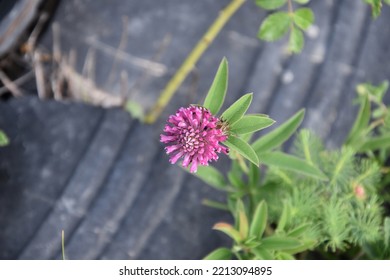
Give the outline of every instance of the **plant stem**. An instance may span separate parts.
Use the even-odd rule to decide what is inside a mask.
[[[66,260],[65,255],[65,251],[64,236],[64,230],[62,230],[61,239],[62,243],[61,241],[62,245],[62,256],[63,260]]]
[[[288,8],[289,14],[293,14],[294,12],[292,2],[292,0],[288,0]]]
[[[213,41],[227,22],[238,9],[243,5],[246,0],[232,0],[228,6],[220,12],[218,17],[209,28],[185,60],[181,66],[165,87],[157,101],[149,113],[145,116],[145,122],[150,124],[154,123],[171,99],[178,88],[191,71],[204,52]]]

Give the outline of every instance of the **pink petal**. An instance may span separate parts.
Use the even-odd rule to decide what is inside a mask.
[[[190,168],[190,172],[192,173],[196,173],[197,171],[198,164],[197,160],[193,160],[192,164]]]
[[[183,146],[179,145],[170,145],[172,146],[168,146],[164,149],[166,149],[166,153],[169,154],[181,148]]]
[[[175,164],[179,158],[183,155],[184,152],[181,151],[171,157],[169,161],[170,161],[171,164]]]

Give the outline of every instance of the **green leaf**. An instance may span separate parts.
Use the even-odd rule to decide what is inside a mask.
[[[302,245],[299,241],[293,238],[285,237],[272,236],[263,239],[261,244],[261,248],[265,249],[274,250],[282,250],[282,251],[290,249],[294,249]]]
[[[257,115],[248,115],[244,116],[238,121],[230,128],[230,131],[237,134],[245,134],[255,132],[265,128],[271,126],[275,121],[268,117],[261,116]]]
[[[243,239],[239,232],[231,225],[226,223],[218,223],[214,225],[213,229],[216,230],[220,231],[224,233],[233,239],[236,243],[240,243],[242,240]]]
[[[365,2],[371,5],[372,11],[372,16],[373,18],[377,18],[380,15],[381,11],[382,4],[381,0],[365,0]]]
[[[225,97],[228,85],[228,63],[226,59],[227,58],[223,58],[220,64],[212,84],[205,99],[203,106],[208,109],[209,109],[212,114],[215,115],[218,113],[223,104]]]
[[[299,226],[298,226],[292,230],[288,232],[287,236],[288,235],[290,237],[298,237],[300,236],[305,232],[310,229],[310,224],[303,224]]]
[[[381,136],[375,137],[368,140],[364,142],[362,146],[359,149],[360,152],[365,152],[365,151],[381,149],[386,149],[390,147],[390,133],[388,133]]]
[[[260,138],[252,145],[253,149],[256,151],[257,155],[261,155],[261,154],[281,145],[283,143],[294,133],[301,123],[303,119],[305,111],[302,109],[288,120],[277,128],[271,132]]]
[[[384,0],[384,2],[388,5],[390,5],[390,0]]]
[[[300,53],[302,50],[304,46],[304,37],[302,31],[296,28],[292,28],[290,35],[289,42],[289,50],[293,53]]]
[[[241,139],[237,137],[230,135],[228,139],[224,142],[222,143],[225,145],[229,148],[237,152],[257,166],[259,166],[259,159],[255,152],[249,144],[245,142]]]
[[[219,210],[228,211],[230,210],[228,206],[226,204],[219,202],[207,199],[203,199],[202,202],[202,204],[211,208],[214,208]]]
[[[295,258],[291,254],[283,252],[279,252],[278,255],[277,254],[279,260],[295,260]]]
[[[288,249],[284,249],[283,251],[285,252],[293,255],[299,253],[313,248],[317,243],[316,241],[312,240],[306,240],[308,241],[304,241],[300,243],[302,244],[294,248]]]
[[[1,147],[5,146],[9,144],[9,140],[7,136],[4,132],[0,130],[0,147]]]
[[[277,167],[282,169],[286,169],[311,177],[321,180],[326,180],[328,179],[324,173],[320,170],[306,161],[297,157],[285,153],[279,152],[270,152],[261,155],[261,162],[264,164]]]
[[[264,9],[269,10],[273,10],[279,8],[284,5],[287,1],[288,0],[255,0],[256,5]]]
[[[258,37],[263,40],[268,41],[273,41],[277,40],[286,34],[290,26],[291,22],[291,18],[288,13],[284,12],[276,12],[276,13],[269,15],[262,23],[259,29],[258,33]]]
[[[253,95],[252,93],[248,93],[243,96],[231,105],[227,110],[222,113],[221,118],[224,122],[225,121],[231,126],[242,118],[245,113],[249,107],[252,101]]]
[[[259,185],[260,179],[260,171],[259,167],[251,163],[250,162],[249,177],[249,184],[250,188],[255,188]]]
[[[243,189],[245,188],[245,184],[243,180],[241,178],[241,174],[239,175],[231,171],[229,172],[228,173],[228,177],[229,183],[233,186],[238,189]]]
[[[384,221],[384,226],[383,224],[384,232],[384,243],[386,248],[389,248],[390,246],[390,217],[386,217]]]
[[[242,237],[244,239],[248,237],[249,227],[248,219],[247,217],[245,208],[243,203],[242,200],[238,200],[237,202],[238,220],[238,224],[239,232]]]
[[[279,220],[277,225],[276,232],[282,232],[284,229],[286,225],[289,221],[290,220],[290,216],[291,210],[289,202],[283,201],[283,208],[282,213]]]
[[[303,5],[303,4],[307,4],[310,0],[293,0],[296,2]]]
[[[194,175],[209,185],[218,189],[226,190],[226,188],[227,184],[224,176],[215,168],[211,166],[209,166],[199,165],[196,173],[192,173]]]
[[[249,236],[255,236],[259,238],[261,238],[262,237],[266,227],[267,223],[268,210],[267,209],[267,203],[263,200],[258,204],[254,213],[253,219],[252,219],[249,231]]]
[[[362,134],[369,124],[371,107],[368,95],[365,95],[359,111],[358,115],[350,132],[347,138],[346,143],[348,145],[352,143],[361,139],[362,135]]]
[[[300,28],[304,30],[305,30],[309,27],[314,23],[314,15],[313,11],[309,8],[299,8],[301,9],[297,9],[294,13],[293,19],[295,24]]]
[[[131,116],[136,119],[143,120],[144,116],[144,114],[143,107],[138,103],[130,100],[126,102],[125,106],[125,110],[130,113]]]
[[[232,255],[231,251],[227,248],[223,247],[216,249],[210,253],[205,257],[204,256],[204,260],[230,260],[232,256]]]
[[[252,251],[255,254],[256,258],[256,259],[263,260],[273,260],[274,258],[274,257],[271,252],[267,250],[260,247],[259,247],[252,249]]]
[[[386,80],[377,86],[367,83],[359,84],[356,88],[356,90],[359,96],[363,96],[363,97],[367,95],[374,100],[378,103],[382,102],[383,98],[389,87],[389,82]]]

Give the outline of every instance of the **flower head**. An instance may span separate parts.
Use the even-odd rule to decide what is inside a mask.
[[[167,154],[170,154],[170,162],[173,164],[183,157],[183,167],[188,167],[191,163],[190,172],[196,172],[198,165],[208,165],[209,161],[218,159],[217,153],[222,152],[228,154],[228,149],[218,143],[225,141],[228,137],[223,128],[219,127],[220,120],[216,117],[212,115],[210,111],[203,107],[191,106],[187,108],[180,108],[175,115],[171,115],[168,119],[168,123],[164,129],[165,134],[160,135],[160,141],[167,144],[166,149]]]
[[[354,191],[356,198],[360,199],[361,200],[365,199],[366,197],[366,193],[364,187],[361,185],[359,184],[355,186]]]

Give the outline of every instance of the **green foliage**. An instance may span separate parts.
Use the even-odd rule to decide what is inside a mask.
[[[227,110],[223,112],[221,116],[222,120],[227,122],[230,126],[232,126],[243,117],[252,101],[253,95],[252,93],[249,93],[243,96],[230,106]]]
[[[372,15],[375,19],[376,18],[380,15],[382,6],[382,0],[363,0],[370,5],[371,5],[372,11]]]
[[[303,119],[305,111],[301,110],[270,132],[252,141],[253,133],[271,125],[275,122],[266,115],[245,115],[252,101],[252,93],[244,95],[222,113],[219,124],[228,137],[223,144],[229,148],[232,161],[231,169],[226,176],[211,166],[199,166],[196,176],[213,187],[226,192],[227,196],[226,204],[207,200],[203,203],[212,207],[230,211],[234,219],[234,223],[230,224],[222,222],[215,224],[214,228],[230,237],[233,243],[231,248],[218,248],[204,259],[295,259],[298,254],[314,250],[326,257],[330,254],[353,254],[351,248],[359,248],[365,258],[386,258],[390,256],[390,219],[383,217],[383,202],[390,203],[390,199],[381,195],[384,186],[390,183],[390,168],[385,165],[390,157],[390,116],[388,108],[382,101],[389,85],[387,81],[378,85],[362,84],[357,87],[359,112],[343,146],[335,150],[326,149],[321,140],[309,131],[304,129],[296,133]],[[204,106],[216,112],[222,107],[227,89],[227,62],[224,58],[221,63],[205,102]],[[297,10],[294,15],[295,29],[300,28],[305,29],[311,24],[313,17],[310,10],[303,8]],[[280,151],[284,143],[290,138],[296,134],[291,154]],[[261,5],[270,4],[264,0]]]
[[[132,117],[139,120],[143,120],[144,118],[144,110],[142,106],[140,104],[130,100],[125,103],[125,107],[124,109],[128,112],[129,112]]]
[[[238,121],[232,125],[230,131],[235,134],[246,134],[255,132],[261,130],[270,126],[276,122],[267,116],[259,115],[247,115],[243,117]]]
[[[259,165],[259,159],[257,155],[253,149],[248,143],[237,137],[231,135],[224,144],[231,149],[237,152],[257,166]]]
[[[364,2],[365,2],[371,6],[372,12],[372,16],[373,18],[377,18],[381,13],[381,11],[383,4],[384,3],[388,5],[390,5],[390,0],[364,0]]]
[[[210,110],[211,113],[215,115],[218,113],[223,104],[225,98],[228,85],[228,63],[226,59],[227,58],[223,58],[220,64],[215,77],[207,95],[204,102],[203,106]]]
[[[288,31],[291,23],[292,22],[291,18],[289,14],[285,12],[277,12],[275,13],[270,15],[266,17],[266,18],[261,25],[258,32],[258,37],[263,40],[268,41],[275,41],[279,39],[285,35]]]
[[[0,147],[1,147],[5,146],[9,144],[9,140],[6,134],[1,130],[0,131]]]
[[[304,4],[306,4],[310,2],[310,0],[293,0],[296,2],[303,5]]]
[[[294,53],[300,53],[304,45],[304,37],[302,31],[296,28],[292,28],[290,35],[289,43],[289,47],[290,51]]]
[[[231,134],[226,145],[239,153],[232,155],[232,165],[226,180],[224,176],[214,169],[207,167],[198,176],[215,187],[225,190],[227,194],[227,205],[218,205],[218,209],[229,209],[235,220],[234,224],[218,223],[213,228],[228,235],[233,241],[231,249],[220,248],[210,254],[207,258],[268,259],[295,259],[299,253],[315,250],[324,257],[343,254],[343,258],[366,258],[383,259],[390,258],[390,217],[384,217],[383,204],[386,198],[381,195],[384,186],[390,182],[390,168],[385,166],[390,154],[390,119],[387,106],[382,101],[388,86],[387,81],[377,86],[365,84],[357,86],[358,100],[360,107],[355,122],[343,146],[335,150],[327,150],[320,139],[306,129],[299,131],[294,140],[292,152],[288,154],[278,150],[285,141],[295,134],[304,117],[304,110],[300,111],[271,132],[251,142],[252,133],[274,122],[265,115],[253,115],[243,116],[249,105],[248,97],[241,98],[239,109],[234,109],[239,116],[236,120],[231,114],[227,114],[229,120],[235,120],[230,129]],[[266,172],[258,168],[258,161],[267,167]],[[353,252],[361,250],[357,257]]]
[[[253,149],[254,149],[260,158],[263,153],[273,150],[273,149],[278,147],[286,141],[294,133],[301,123],[303,119],[304,115],[304,110],[301,110],[293,116],[287,121],[274,130],[263,137],[260,138],[252,144]]]
[[[296,25],[297,26],[303,30],[307,30],[314,22],[314,14],[311,9],[307,8],[301,8],[299,9],[298,9],[294,12],[293,17],[294,22]]]
[[[287,0],[255,0],[256,5],[257,5],[262,8],[268,10],[272,10],[277,9],[281,7],[286,4]]]
[[[205,260],[227,260],[231,259],[232,255],[231,250],[227,248],[222,248],[224,247],[220,248],[219,248],[208,254],[204,259]]]
[[[284,6],[288,3],[288,11],[277,11],[267,16],[260,26],[258,33],[258,38],[267,41],[275,41],[280,39],[290,31],[289,41],[288,45],[289,49],[292,53],[300,53],[304,46],[304,38],[302,30],[307,30],[314,22],[314,14],[310,8],[299,8],[294,11],[292,3],[290,0],[286,1],[278,0],[274,1],[270,0],[257,0],[256,4],[260,7],[267,10],[273,10],[278,9]],[[297,0],[296,3],[301,4],[307,4],[309,0]]]
[[[262,155],[261,160],[262,163],[267,165],[276,167],[282,169],[289,170],[322,180],[327,180],[326,175],[320,170],[316,167],[312,165],[304,160],[297,157],[280,152],[271,152]]]
[[[198,168],[197,173],[196,171],[195,176],[199,178],[209,185],[215,188],[224,190],[226,187],[226,181],[224,177],[218,170],[211,166],[205,166],[200,165]]]
[[[266,115],[245,115],[252,101],[253,96],[252,92],[244,95],[235,102],[223,112],[220,118],[220,124],[222,128],[228,135],[228,139],[222,143],[234,152],[232,157],[236,157],[235,153],[248,160],[258,167],[259,164],[259,159],[256,153],[248,142],[249,138],[241,137],[242,135],[249,134],[267,127],[273,124],[275,122]],[[211,87],[205,99],[203,106],[209,109],[215,115],[223,105],[227,89],[228,79],[228,64],[226,59],[224,58],[220,64],[218,70]],[[211,172],[215,173],[216,170],[201,168],[200,175],[198,175],[203,181],[212,180],[211,185],[217,188],[221,188],[221,176],[216,176],[216,180],[212,179],[205,179],[211,174],[207,174]],[[233,185],[239,185],[239,181],[234,175],[227,176]]]
[[[256,5],[263,9],[274,12],[266,17],[261,24],[257,35],[259,39],[267,41],[275,41],[280,39],[286,35],[290,31],[288,46],[291,53],[300,53],[304,46],[304,37],[302,31],[306,30],[314,23],[315,17],[313,11],[309,8],[298,8],[294,11],[293,1],[299,5],[303,5],[308,4],[310,0],[255,0]],[[383,2],[388,5],[390,5],[390,0],[363,0],[372,7],[372,15],[375,19],[380,15]],[[288,6],[287,11],[283,11],[280,9],[286,9],[285,6]]]

